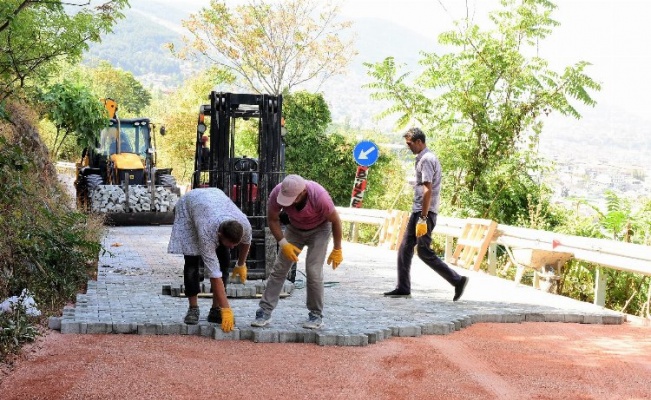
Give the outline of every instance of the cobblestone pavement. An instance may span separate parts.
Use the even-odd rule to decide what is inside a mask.
[[[89,281],[86,294],[79,294],[75,305],[66,307],[62,317],[50,319],[50,327],[65,333],[96,333],[183,334],[203,335],[219,340],[251,340],[257,342],[305,342],[326,345],[363,346],[395,336],[416,336],[432,334],[448,334],[478,322],[498,322],[513,323],[536,321],[606,324],[619,324],[625,322],[625,315],[587,303],[548,293],[480,272],[456,269],[470,279],[461,301],[452,302],[453,288],[415,257],[412,267],[412,299],[385,298],[381,293],[394,288],[396,277],[396,252],[382,248],[344,242],[343,247],[344,262],[334,271],[328,266],[324,266],[325,294],[324,327],[315,331],[301,328],[309,312],[305,309],[304,268],[304,254],[300,256],[296,286],[290,296],[281,299],[272,316],[273,322],[265,328],[254,328],[250,326],[258,306],[257,298],[235,298],[229,299],[235,315],[236,329],[226,334],[215,324],[208,323],[206,319],[212,300],[200,297],[201,316],[199,325],[189,326],[182,322],[188,305],[186,298],[162,294],[163,285],[179,286],[182,282],[183,257],[166,253],[171,226],[151,227],[110,227],[104,241],[107,253],[100,256],[97,281]],[[231,283],[230,288],[253,287],[263,282],[248,280],[245,285]]]

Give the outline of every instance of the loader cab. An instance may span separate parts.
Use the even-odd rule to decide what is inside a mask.
[[[133,119],[111,120],[109,126],[103,129],[100,135],[101,139],[99,152],[107,156],[114,154],[125,153],[132,153],[136,154],[145,160],[149,154],[153,154],[151,127],[149,119],[144,118],[142,119]]]

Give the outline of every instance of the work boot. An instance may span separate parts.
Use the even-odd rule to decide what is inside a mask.
[[[462,276],[460,281],[455,286],[455,294],[453,300],[454,301],[456,301],[460,299],[464,292],[464,291],[469,279],[466,276]]]
[[[194,307],[190,306],[184,319],[184,323],[190,325],[194,325],[198,324],[199,320],[200,312],[199,307]]]
[[[320,316],[311,312],[310,312],[308,316],[308,319],[302,326],[307,329],[318,329],[322,327],[323,325],[322,316]]]
[[[256,312],[256,316],[255,320],[251,323],[251,326],[256,327],[263,327],[267,325],[271,322],[271,314],[265,313],[265,311],[259,308]]]
[[[383,293],[385,297],[396,298],[410,298],[411,294],[409,292],[401,291],[397,288],[391,291]]]
[[[217,307],[211,307],[209,314],[207,318],[207,321],[211,323],[222,324],[221,308]]]

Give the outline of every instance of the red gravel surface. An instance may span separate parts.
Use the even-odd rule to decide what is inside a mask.
[[[244,341],[218,341],[203,337],[176,336],[106,335],[64,335],[53,331],[26,348],[13,365],[0,371],[0,399],[192,399],[209,398],[230,399],[491,399],[651,399],[651,327],[638,323],[619,325],[591,325],[548,323],[523,323],[519,324],[478,324],[447,336],[426,336],[415,338],[393,338],[365,347],[323,347],[313,344],[263,344]]]

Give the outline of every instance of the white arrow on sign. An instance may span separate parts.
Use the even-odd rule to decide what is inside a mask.
[[[372,147],[366,150],[361,150],[358,158],[362,160],[368,159],[368,155],[377,149],[375,148],[377,147],[373,146]]]

